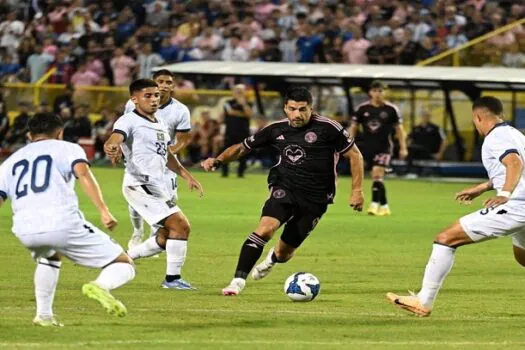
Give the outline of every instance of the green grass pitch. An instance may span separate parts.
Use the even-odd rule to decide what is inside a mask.
[[[430,318],[419,319],[394,309],[383,296],[388,291],[403,292],[409,289],[418,289],[434,235],[454,220],[480,206],[480,199],[471,207],[458,206],[453,200],[454,193],[466,185],[390,180],[387,185],[393,217],[370,217],[352,212],[346,203],[350,178],[340,178],[337,200],[292,261],[277,267],[271,275],[259,282],[249,280],[242,296],[228,298],[221,296],[219,291],[230,281],[241,244],[257,223],[261,207],[267,195],[264,175],[249,174],[245,179],[222,179],[216,174],[197,173],[207,192],[202,199],[188,191],[181,182],[180,204],[192,223],[192,235],[183,276],[201,289],[196,292],[164,290],[159,287],[165,271],[165,257],[137,261],[137,277],[131,284],[113,293],[128,305],[129,315],[124,319],[111,318],[94,302],[83,297],[80,291],[82,283],[94,279],[99,272],[65,263],[62,268],[54,309],[66,326],[61,329],[42,329],[30,325],[34,315],[33,276],[34,264],[29,255],[10,232],[11,210],[6,206],[0,210],[1,263],[0,276],[0,348],[60,349],[65,348],[120,349],[418,349],[460,348],[465,349],[522,349],[525,345],[523,336],[525,272],[513,259],[510,238],[459,249],[453,270],[446,281]],[[125,246],[131,232],[126,203],[121,194],[122,169],[95,169],[107,202],[121,224],[112,236]],[[282,291],[285,277],[297,271],[308,271],[319,277],[322,284],[320,297],[310,304],[289,302]],[[82,210],[92,222],[98,225],[99,221],[93,206],[81,195]],[[364,186],[369,201],[369,182]]]

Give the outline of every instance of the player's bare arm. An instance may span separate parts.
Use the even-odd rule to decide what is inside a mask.
[[[120,146],[124,141],[124,137],[122,134],[114,132],[110,137],[105,143],[104,146],[104,150],[109,159],[111,160],[113,164],[115,164],[119,162],[121,157]]]
[[[232,146],[228,148],[223,152],[216,158],[209,158],[200,163],[202,167],[205,171],[214,171],[218,168],[223,164],[231,162],[236,160],[249,153],[249,150],[241,143]]]
[[[100,214],[102,223],[107,229],[112,230],[117,226],[118,222],[109,211],[109,210],[105,202],[100,188],[94,176],[89,167],[86,163],[79,163],[74,166],[73,170],[83,190],[97,208]]]
[[[523,170],[523,163],[519,155],[515,153],[510,153],[504,157],[501,161],[506,168],[505,179],[505,183],[501,191],[495,196],[490,198],[483,203],[486,208],[493,208],[506,203],[509,199],[512,193],[520,181]]]
[[[362,186],[364,175],[364,169],[363,158],[361,152],[355,144],[343,155],[349,159],[351,166],[352,181],[352,185],[351,192],[349,200],[349,205],[357,211],[362,211],[364,203],[364,196]]]
[[[489,181],[479,184],[456,193],[455,198],[460,204],[465,204],[467,205],[472,203],[472,200],[478,197],[482,194],[493,189],[493,186],[490,180]]]
[[[168,156],[167,167],[172,171],[183,178],[188,182],[189,191],[198,190],[201,197],[205,194],[202,186],[199,181],[195,179],[191,173],[181,164],[176,155],[170,153]]]
[[[406,140],[407,136],[402,124],[398,124],[395,129],[397,139],[398,139],[400,147],[399,154],[399,155],[401,159],[405,159],[408,155],[407,143]]]
[[[169,152],[173,154],[177,154],[187,146],[191,143],[192,134],[189,132],[177,132],[176,135],[176,143],[172,145],[169,146]]]

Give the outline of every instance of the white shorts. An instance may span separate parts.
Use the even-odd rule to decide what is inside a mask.
[[[123,194],[130,206],[150,225],[155,225],[173,214],[181,211],[174,201],[173,196],[166,188],[162,188],[158,185],[148,184],[149,185],[127,186],[123,186]]]
[[[525,249],[525,204],[514,201],[510,201],[505,204],[492,209],[485,208],[472,213],[465,216],[460,219],[460,224],[469,237],[475,242],[480,240],[498,238],[506,236],[512,236],[513,245]]]
[[[86,221],[73,229],[54,232],[49,232],[17,236],[23,245],[31,251],[34,259],[41,257],[48,258],[58,253],[68,258],[75,263],[82,266],[94,268],[101,268],[113,262],[117,257],[123,253],[123,248],[105,233],[90,223]]]
[[[170,171],[165,174],[165,183],[166,187],[173,195],[173,199],[176,203],[178,199],[177,188],[177,175]]]

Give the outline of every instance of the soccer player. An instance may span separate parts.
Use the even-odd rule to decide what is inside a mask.
[[[174,87],[174,78],[172,73],[167,70],[158,70],[153,75],[153,79],[158,85],[160,93],[160,105],[155,115],[158,119],[162,120],[165,125],[168,129],[169,135],[172,141],[168,148],[172,154],[176,154],[187,146],[191,140],[190,135],[191,127],[190,112],[186,105],[171,97],[171,93]],[[134,231],[128,244],[129,249],[141,243],[144,235],[144,221],[140,215],[129,205],[130,217]],[[177,175],[166,167],[165,172],[165,180],[166,184],[173,194],[173,200],[177,203]],[[132,112],[135,108],[135,104],[130,99],[125,106],[125,114]],[[156,233],[156,228],[152,226],[150,232],[150,237]]]
[[[431,255],[425,269],[421,291],[416,295],[404,296],[388,293],[387,298],[395,305],[420,316],[429,316],[433,308],[433,304],[445,278],[452,268],[456,249],[461,246],[512,235],[514,257],[520,265],[525,266],[525,174],[524,170],[525,148],[525,136],[518,130],[506,124],[503,120],[503,106],[497,98],[486,96],[475,100],[472,109],[473,121],[479,133],[485,137],[482,147],[482,160],[489,177],[489,181],[462,191],[456,194],[456,200],[461,203],[468,204],[483,193],[494,189],[498,193],[484,202],[484,208],[463,217],[436,236]]]
[[[399,155],[403,160],[408,155],[405,132],[401,123],[402,121],[398,107],[391,103],[385,100],[384,95],[385,85],[379,81],[373,81],[369,90],[370,100],[358,106],[349,129],[350,137],[354,138],[357,132],[359,125],[363,126],[364,145],[363,155],[367,164],[372,166],[372,200],[368,209],[368,214],[372,215],[383,216],[392,215],[388,205],[384,181],[385,169],[389,168],[393,148],[391,136],[394,129],[400,145]]]
[[[113,162],[118,162],[123,154],[125,163],[125,173],[123,183],[123,193],[128,203],[149,224],[158,228],[157,233],[139,245],[128,250],[129,257],[135,259],[152,256],[166,250],[167,266],[166,278],[160,285],[164,288],[192,290],[191,284],[181,278],[181,270],[186,257],[187,241],[190,231],[190,226],[188,220],[173,200],[172,188],[166,185],[166,167],[188,181],[191,190],[196,189],[202,194],[202,186],[180,163],[176,157],[169,150],[170,137],[169,130],[161,119],[157,119],[155,115],[160,105],[160,91],[156,82],[149,79],[138,79],[129,86],[131,98],[136,107],[132,112],[124,114],[116,121],[112,134],[104,146],[105,152]]]
[[[82,148],[76,144],[62,141],[63,131],[63,123],[59,117],[50,113],[40,113],[31,118],[28,125],[31,143],[16,152],[0,166],[0,206],[10,197],[13,213],[13,232],[23,245],[30,250],[37,264],[34,277],[36,304],[36,316],[32,323],[41,326],[63,326],[53,312],[53,303],[63,256],[82,266],[103,269],[95,281],[83,285],[82,290],[84,295],[97,301],[111,314],[124,317],[127,313],[126,307],[109,292],[125,284],[134,278],[135,270],[132,260],[124,253],[123,249],[106,234],[85,220],[79,208],[78,199],[74,190],[75,178],[78,178],[81,187],[98,209],[103,225],[112,231],[118,223],[108,209],[96,180],[90,170],[86,155]]]
[[[334,199],[336,189],[335,184],[336,179],[335,168],[340,154],[350,159],[352,174],[352,189],[348,203],[354,210],[361,211],[364,201],[363,193],[361,188],[363,177],[363,160],[359,150],[342,126],[336,122],[312,112],[312,94],[305,88],[297,87],[288,90],[284,102],[284,111],[287,118],[263,128],[254,135],[227,149],[216,158],[209,158],[201,164],[206,171],[215,170],[225,163],[233,161],[247,154],[253,149],[272,146],[279,150],[280,156],[278,163],[270,170],[268,181],[270,189],[270,195],[263,208],[260,221],[254,232],[250,234],[242,246],[234,277],[230,284],[222,291],[224,295],[238,295],[243,289],[248,275],[261,255],[266,244],[283,224],[284,230],[277,245],[271,249],[267,257],[253,271],[252,276],[256,281],[266,276],[277,263],[284,263],[291,259],[294,253],[315,227]]]

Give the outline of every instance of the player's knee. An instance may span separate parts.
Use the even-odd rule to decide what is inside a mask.
[[[444,231],[437,235],[434,240],[434,243],[446,246],[452,246],[454,242],[454,237],[451,235],[446,231]]]
[[[126,263],[132,265],[134,268],[134,261],[125,253],[123,253],[117,257],[112,263]]]

